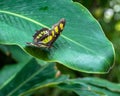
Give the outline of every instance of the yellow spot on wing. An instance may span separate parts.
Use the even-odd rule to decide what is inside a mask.
[[[38,36],[35,38],[39,39],[39,36]]]
[[[47,43],[51,41],[52,40],[52,36],[51,35],[47,37],[42,41],[42,42],[46,44]]]
[[[42,35],[40,34],[35,38],[39,39]]]
[[[58,32],[58,26],[54,26],[56,27],[54,29],[57,34]]]
[[[52,36],[54,36],[55,35],[53,29],[52,32]]]
[[[63,30],[63,23],[59,23],[61,24],[59,25],[61,30]]]
[[[39,34],[43,35],[46,34],[46,31],[43,31]]]
[[[41,37],[43,35],[40,34],[37,36]]]
[[[52,40],[52,36],[50,36],[52,35],[48,36],[50,42]]]

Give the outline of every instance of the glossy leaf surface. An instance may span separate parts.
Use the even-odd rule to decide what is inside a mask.
[[[114,60],[114,50],[113,46],[110,41],[106,38],[99,24],[92,16],[86,8],[79,4],[71,1],[72,0],[58,0],[54,2],[54,0],[22,0],[0,0],[0,43],[3,44],[10,44],[8,45],[14,44],[19,45],[21,48],[37,58],[51,62],[58,62],[72,69],[84,72],[91,73],[107,73],[113,64]],[[26,42],[32,42],[33,38],[32,37],[35,32],[35,30],[39,30],[44,27],[45,28],[51,28],[52,25],[58,22],[61,18],[65,18],[66,20],[66,24],[65,28],[62,33],[62,34],[55,43],[54,43],[52,48],[48,50],[49,49],[31,47],[27,46]]]

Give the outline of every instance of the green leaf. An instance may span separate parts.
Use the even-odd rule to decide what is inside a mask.
[[[62,82],[62,81],[67,79],[66,76],[61,77],[61,79],[59,78],[55,78],[56,70],[54,68],[54,64],[44,65],[46,66],[40,66],[40,64],[36,62],[37,61],[33,59],[29,61],[27,65],[25,65],[23,69],[19,72],[16,75],[8,84],[0,89],[0,96],[17,96],[21,94],[26,94],[23,92],[29,91],[26,93],[30,92],[29,93],[34,91],[45,86],[54,85],[55,82],[55,85],[57,81],[57,83]],[[63,78],[65,79],[62,79]]]
[[[73,82],[72,83],[69,81],[66,82],[58,85],[58,89],[59,88],[63,90],[66,90],[75,92],[78,96],[100,96],[100,95],[96,93],[91,90],[88,89],[90,88],[86,85],[81,83],[78,84]]]
[[[116,92],[120,92],[120,84],[113,83],[103,79],[97,78],[93,77],[95,78],[91,77],[93,78],[89,77],[84,78],[79,80],[77,80],[79,81],[77,82],[82,81],[89,84],[100,87],[105,88],[111,91]]]
[[[10,79],[11,81],[19,71],[28,63],[31,58],[29,55],[28,55],[21,49],[17,46],[5,46],[1,48],[5,51],[4,52],[10,53],[12,57],[16,62],[17,63],[7,65],[0,69],[0,88],[4,87],[9,81],[10,83]]]
[[[80,96],[119,96],[120,94],[120,92],[116,91],[115,93],[115,90],[110,90],[113,89],[120,90],[120,88],[119,84],[114,84],[108,81],[102,80],[104,79],[92,78],[82,78],[84,79],[79,78],[78,79],[74,79],[68,80],[67,81],[63,83],[58,85],[58,88],[60,88],[64,90],[67,90],[72,91],[79,95]],[[115,88],[110,88],[113,87]]]
[[[24,50],[36,57],[40,59],[45,60],[51,62],[58,62],[72,69],[84,72],[91,73],[107,73],[113,64],[114,60],[114,50],[113,46],[110,41],[106,38],[99,24],[98,23],[88,11],[86,8],[79,4],[70,0],[56,0],[58,1],[50,0],[19,0],[20,1],[12,0],[0,0],[0,37],[0,43],[3,44],[15,44],[19,46]],[[51,26],[60,20],[61,18],[65,18],[66,20],[66,25],[64,30],[62,34],[55,43],[54,43],[52,48],[48,50],[47,49],[30,47],[27,46],[26,42],[32,42],[32,37],[35,32],[35,30],[40,30],[42,27],[51,28]]]
[[[49,78],[41,82],[41,81],[28,90],[24,91],[26,92],[21,93],[22,96],[24,96],[28,94],[34,93],[42,88],[48,87],[46,88],[50,87],[49,88],[57,86],[59,84],[60,84],[65,81],[68,80],[68,76],[64,75],[60,75],[62,76],[56,78],[52,77],[54,78]],[[47,77],[46,76],[46,78],[47,78]]]
[[[35,59],[34,59],[30,56],[27,54],[17,46],[0,46],[1,49],[8,53],[8,52],[12,54],[11,55],[17,62],[17,63],[9,65],[5,65],[1,70],[0,68],[0,96],[12,96],[25,95],[23,96],[30,94],[39,89],[45,87],[49,86],[53,86],[62,82],[69,78],[67,77],[69,76],[61,76],[57,78],[58,77],[55,77],[57,71],[54,64],[49,64],[45,62]]]

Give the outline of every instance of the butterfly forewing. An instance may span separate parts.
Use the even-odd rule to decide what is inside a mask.
[[[63,30],[65,25],[65,19],[63,19],[65,18],[61,19],[58,23],[53,25],[51,31],[51,33],[49,34],[51,34],[53,38],[50,42],[49,44],[52,45],[56,40],[59,36]]]

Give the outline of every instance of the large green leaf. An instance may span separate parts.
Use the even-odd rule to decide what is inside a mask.
[[[81,5],[77,3],[75,3],[70,0],[56,0],[58,1],[50,0],[0,0],[0,43],[3,44],[15,44],[19,45],[22,49],[28,52],[34,56],[41,59],[52,62],[58,62],[72,69],[84,72],[93,73],[103,73],[108,72],[114,61],[114,51],[113,46],[110,41],[106,38],[99,24],[98,23],[92,16],[88,11],[88,10]],[[53,46],[50,50],[40,48],[28,47],[25,42],[32,42],[32,36],[35,32],[35,30],[39,30],[43,27],[50,28],[52,25],[60,20],[60,18],[65,18],[66,20],[66,25],[64,30],[62,34],[58,40],[54,43],[54,48]]]

